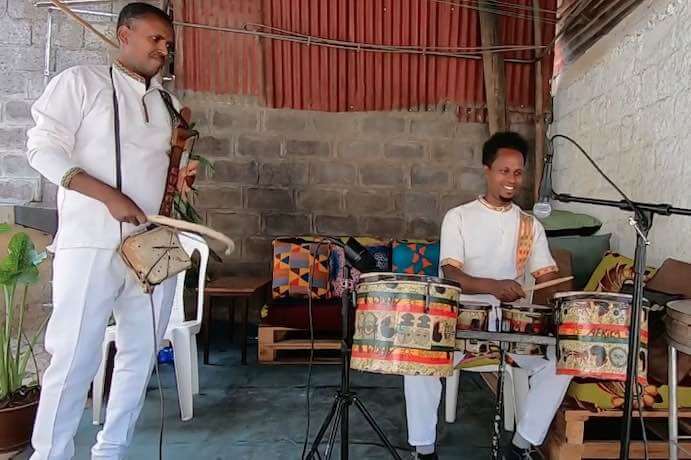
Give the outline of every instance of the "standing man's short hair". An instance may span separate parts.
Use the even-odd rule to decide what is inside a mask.
[[[126,5],[120,12],[118,18],[116,30],[125,25],[130,27],[133,20],[147,16],[154,16],[167,22],[172,28],[173,24],[171,18],[161,9],[153,5],[142,2],[134,2]]]

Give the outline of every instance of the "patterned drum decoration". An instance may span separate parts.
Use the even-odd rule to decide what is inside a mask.
[[[502,332],[523,333],[537,335],[546,335],[553,332],[553,309],[547,306],[527,304],[502,304]]]
[[[489,313],[491,310],[491,304],[485,302],[463,301],[459,301],[458,313],[457,330],[463,330],[488,331],[488,323]]]
[[[456,327],[457,331],[465,331],[469,330],[480,331],[488,331],[489,315],[492,309],[492,305],[486,302],[459,300],[458,320]],[[479,355],[488,353],[490,349],[489,342],[485,340],[471,339],[456,339],[456,350],[468,354]]]
[[[568,375],[606,380],[625,381],[628,352],[628,344],[632,296],[618,293],[586,292],[565,292],[555,294],[558,324],[557,349],[557,374]],[[638,355],[638,381],[644,385],[647,381],[648,325],[647,302],[644,298],[644,308],[640,313],[641,337]]]
[[[391,273],[363,274],[356,289],[357,305],[351,364],[352,369],[385,374],[410,375],[420,375],[446,377],[453,373],[453,357],[458,310],[458,301],[461,290],[458,284],[448,280],[428,276]]]
[[[502,304],[502,331],[504,332],[529,334],[534,335],[552,335],[554,331],[554,311],[552,307],[529,304],[507,303],[509,304]],[[509,352],[522,355],[544,355],[546,347],[539,345],[519,342],[509,344]]]

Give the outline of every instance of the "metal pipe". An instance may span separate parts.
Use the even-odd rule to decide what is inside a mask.
[[[115,18],[119,15],[118,14],[106,12],[94,11],[78,9],[70,9],[75,13],[86,15]],[[54,6],[47,8],[51,11],[61,11],[60,9]]]
[[[678,445],[679,437],[678,433],[677,404],[677,351],[674,345],[670,343],[668,346],[668,378],[669,400],[668,419],[669,435],[668,452],[670,460],[678,460]]]
[[[68,5],[78,5],[97,4],[112,3],[112,0],[66,0],[61,3]],[[53,3],[49,1],[42,2],[38,2],[34,3],[34,7],[49,7],[53,5]]]
[[[46,39],[45,49],[44,64],[44,84],[47,84],[50,78],[51,64],[52,40],[53,18],[53,14],[49,11],[47,20]]]
[[[114,48],[118,48],[118,45],[119,44],[107,37],[96,29],[89,23],[79,16],[60,0],[51,0],[51,3],[55,5],[59,9],[81,25],[95,34],[105,42]]]

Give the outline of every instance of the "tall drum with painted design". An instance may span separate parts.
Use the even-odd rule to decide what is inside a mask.
[[[557,347],[557,374],[608,380],[626,381],[626,373],[632,296],[618,293],[588,292],[565,292],[555,294],[558,326]],[[648,303],[644,298],[644,308],[641,312],[640,347],[638,351],[638,381],[644,384],[647,380],[648,327]]]
[[[434,277],[393,273],[363,274],[356,289],[356,315],[352,351],[351,368],[370,372],[401,375],[421,375],[445,377],[452,375],[459,296],[461,292],[460,286],[452,281]]]

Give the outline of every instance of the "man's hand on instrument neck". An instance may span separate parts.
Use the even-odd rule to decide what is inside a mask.
[[[106,206],[113,217],[120,222],[124,222],[136,225],[142,224],[147,221],[146,216],[142,210],[128,197],[116,189],[96,179],[84,172],[79,172],[69,181],[69,189],[76,191],[97,200],[101,202]]]

